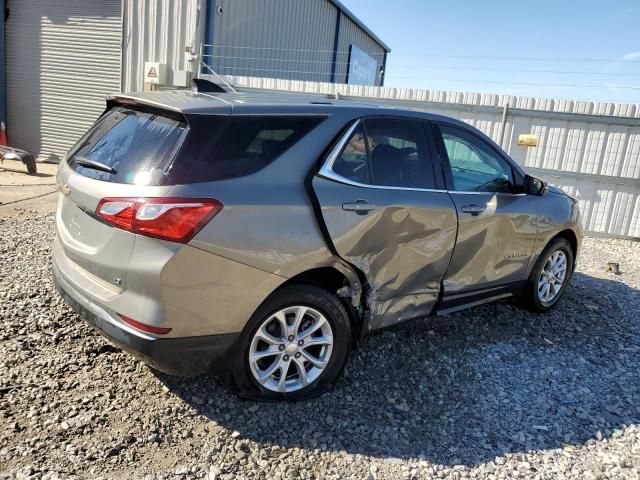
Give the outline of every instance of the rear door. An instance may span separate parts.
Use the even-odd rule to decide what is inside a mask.
[[[170,185],[162,185],[165,171],[171,163],[189,128],[181,115],[152,109],[117,106],[101,117],[92,128],[69,153],[68,159],[61,164],[58,175],[59,195],[56,224],[59,241],[67,257],[99,279],[119,289],[126,289],[126,274],[136,238],[133,234],[106,224],[95,215],[96,208],[100,200],[107,197],[162,197],[172,189]],[[97,162],[101,167],[90,166],[90,162]]]
[[[336,250],[341,257],[364,273],[370,288],[368,302],[372,312],[371,329],[429,313],[438,299],[441,282],[451,257],[456,233],[456,217],[454,204],[443,187],[443,180],[436,175],[431,155],[433,139],[422,121],[398,117],[378,117],[359,120],[353,124],[332,151],[323,167],[313,180],[313,187],[321,207],[323,218]]]
[[[459,224],[457,240],[450,266],[446,274],[443,285],[445,303],[459,298],[463,304],[474,292],[479,293],[499,287],[513,286],[524,277],[536,238],[535,198],[522,193],[520,174],[500,152],[497,148],[470,129],[451,124],[435,123],[435,133],[445,162],[445,174],[450,194],[457,211]]]

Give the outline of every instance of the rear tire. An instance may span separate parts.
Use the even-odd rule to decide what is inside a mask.
[[[556,304],[563,294],[572,275],[574,258],[572,247],[565,238],[556,238],[550,242],[540,256],[530,275],[523,293],[523,303],[530,310],[540,313],[548,311]]]
[[[351,343],[352,332],[348,314],[337,296],[319,287],[305,284],[296,284],[283,287],[275,291],[254,313],[240,337],[233,355],[232,370],[234,382],[241,397],[264,400],[299,400],[315,397],[329,390],[335,383],[343,370]]]

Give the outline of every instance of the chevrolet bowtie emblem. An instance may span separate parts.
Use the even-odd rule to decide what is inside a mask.
[[[67,197],[70,195],[71,191],[71,189],[65,184],[61,184],[59,188],[59,190],[63,195]]]

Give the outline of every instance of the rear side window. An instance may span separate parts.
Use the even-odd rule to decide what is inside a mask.
[[[326,118],[321,116],[282,116],[260,115],[216,116],[194,115],[189,118],[190,131],[183,148],[167,173],[170,182],[178,184],[227,179],[248,175],[256,172],[268,165],[288,150]]]
[[[169,165],[182,144],[188,128],[183,116],[159,110],[145,109],[134,109],[123,106],[117,106],[105,113],[70,152],[69,163],[72,168],[82,175],[104,181],[132,184],[160,184],[164,169]],[[92,162],[106,168],[87,167],[87,163]]]
[[[366,184],[370,183],[369,165],[365,133],[361,123],[353,133],[348,143],[334,162],[333,167],[334,172],[343,177],[356,182]]]
[[[335,160],[332,167],[333,172],[347,179],[360,183],[373,185],[412,188],[435,188],[434,176],[427,142],[422,122],[395,118],[374,118],[360,123],[339,156]]]

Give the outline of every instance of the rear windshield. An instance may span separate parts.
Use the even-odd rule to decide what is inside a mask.
[[[169,166],[183,142],[188,130],[186,122],[181,115],[174,115],[170,112],[128,108],[124,106],[116,106],[103,115],[70,153],[69,164],[76,171],[87,177],[118,183],[151,185],[163,183],[163,173]],[[103,170],[87,166],[87,161],[96,162],[107,168]],[[103,171],[109,169],[113,171]]]
[[[239,177],[256,172],[270,163],[298,142],[326,117],[316,116],[231,116],[197,115],[190,116],[188,124],[181,115],[166,111],[116,106],[103,115],[87,134],[69,154],[69,164],[75,171],[91,178],[118,183],[152,185],[186,184]]]

